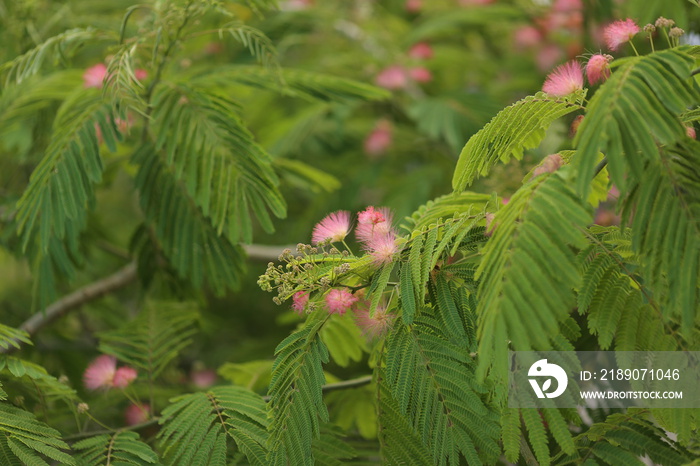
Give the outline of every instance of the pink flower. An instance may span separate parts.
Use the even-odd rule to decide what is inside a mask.
[[[463,6],[476,5],[485,5],[490,4],[495,2],[495,0],[460,0],[460,4]]]
[[[432,74],[427,68],[423,67],[414,67],[409,70],[409,76],[415,81],[421,83],[430,82],[432,79]]]
[[[350,229],[350,214],[346,211],[338,211],[328,215],[320,222],[315,226],[312,235],[312,243],[317,244],[329,240],[332,242],[338,242],[343,240],[347,235]]]
[[[372,155],[381,155],[389,148],[392,142],[392,126],[387,120],[380,120],[370,134],[367,137],[364,142],[364,149],[367,154]]]
[[[313,0],[288,0],[280,5],[280,9],[284,11],[297,11],[304,10],[312,6],[313,6]]]
[[[407,0],[405,4],[405,8],[408,12],[415,13],[419,12],[421,10],[422,6],[422,0]]]
[[[543,40],[543,35],[540,30],[533,26],[522,26],[515,31],[513,38],[515,45],[518,49],[531,48],[540,44]]]
[[[211,386],[216,382],[217,376],[215,371],[211,369],[205,369],[204,368],[197,370],[193,370],[190,375],[192,383],[199,388],[207,388]]]
[[[555,11],[560,12],[579,11],[583,9],[583,5],[581,0],[555,0],[552,9]]]
[[[107,67],[102,62],[96,65],[87,69],[83,75],[84,85],[85,88],[101,88],[104,80],[107,74]]]
[[[86,369],[83,376],[84,386],[90,390],[95,390],[99,388],[108,388],[112,386],[116,370],[116,360],[114,357],[106,355],[101,355],[94,359]]]
[[[345,289],[331,289],[325,297],[325,300],[330,314],[336,314],[343,315],[354,303],[358,301],[358,298]]]
[[[374,316],[370,317],[369,304],[363,301],[362,305],[358,305],[355,311],[355,319],[356,323],[361,330],[364,336],[370,340],[373,340],[381,337],[388,333],[394,323],[396,316],[388,313],[385,306],[378,306],[375,310]]]
[[[614,58],[610,55],[594,54],[589,60],[586,66],[586,73],[588,81],[592,85],[605,81],[610,75],[610,71],[609,62]]]
[[[596,213],[594,221],[596,225],[604,226],[619,225],[620,223],[620,217],[610,210],[603,207],[601,207]]]
[[[631,40],[640,30],[639,26],[631,19],[628,19],[616,21],[606,27],[603,34],[606,43],[609,49],[614,51],[618,50],[621,45]]]
[[[541,71],[545,71],[550,69],[562,59],[563,53],[560,47],[553,44],[549,44],[545,46],[537,53],[536,60],[538,67]]]
[[[391,262],[394,256],[398,251],[398,247],[396,244],[396,236],[394,232],[390,232],[380,235],[376,235],[368,241],[366,242],[365,246],[373,258],[374,265],[380,266]]]
[[[356,230],[356,236],[359,241],[365,243],[376,237],[383,236],[391,232],[393,217],[393,213],[387,208],[376,209],[370,205],[366,210],[358,214],[358,224]]]
[[[433,56],[433,50],[430,45],[426,42],[420,42],[413,45],[409,51],[409,57],[414,59],[427,60],[431,59]]]
[[[575,61],[571,61],[556,68],[553,72],[549,74],[543,86],[542,90],[547,93],[557,96],[565,96],[583,88],[583,72],[580,64]]]
[[[692,126],[687,126],[686,129],[686,134],[689,138],[696,139],[696,131],[694,127]]]
[[[309,298],[309,292],[299,291],[293,295],[293,303],[291,307],[295,311],[300,315],[302,315],[306,308]]]
[[[137,372],[133,367],[123,366],[116,370],[113,379],[112,385],[117,388],[126,388],[131,382],[137,378]]]
[[[150,415],[150,405],[142,403],[138,404],[132,404],[125,410],[125,420],[127,425],[130,426],[136,425],[145,422],[149,419]]]
[[[381,71],[377,76],[375,80],[376,84],[389,90],[393,90],[405,88],[408,83],[408,77],[405,69],[397,65],[393,65]]]
[[[146,70],[140,69],[136,69],[134,72],[134,76],[135,76],[137,80],[142,81],[148,78],[148,73]]]

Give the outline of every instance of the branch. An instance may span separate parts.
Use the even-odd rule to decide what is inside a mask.
[[[137,276],[137,268],[135,263],[131,263],[109,276],[85,286],[67,295],[50,305],[44,310],[33,315],[20,326],[20,329],[26,332],[31,336],[49,324],[66,314],[70,311],[78,308],[87,303],[119,289],[127,285],[136,280]],[[6,349],[0,348],[0,354],[12,352],[18,348],[10,347]],[[22,341],[16,341],[18,345],[22,345]]]
[[[136,263],[132,262],[113,274],[83,287],[51,304],[44,310],[33,315],[21,325],[20,329],[26,332],[31,336],[70,311],[78,308],[109,293],[120,289],[134,282],[138,276]],[[270,246],[254,245],[242,245],[249,258],[259,260],[276,260],[285,248],[294,249],[289,246]],[[13,352],[19,348],[11,345],[7,348],[0,348],[0,354]],[[14,340],[20,346],[24,344],[20,340]]]
[[[371,383],[373,379],[373,376],[370,375],[335,383],[323,385],[321,388],[322,392],[325,393],[332,391],[351,388],[359,387]],[[270,400],[270,396],[264,396],[263,399],[266,402]]]

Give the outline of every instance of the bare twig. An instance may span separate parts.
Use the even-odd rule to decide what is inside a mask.
[[[31,336],[46,326],[64,315],[70,311],[78,308],[87,303],[126,286],[136,280],[137,276],[137,268],[135,263],[130,263],[113,274],[109,276],[92,283],[69,294],[48,306],[44,311],[36,313],[23,323],[19,328],[26,332]],[[14,351],[16,348],[10,347],[6,349],[0,348],[0,354]],[[17,341],[20,346],[23,342]]]
[[[45,310],[37,313],[32,316],[21,325],[20,329],[25,331],[31,336],[48,325],[69,312],[78,308],[85,304],[124,287],[135,281],[137,277],[137,269],[136,264],[132,262],[111,275],[92,283],[69,294],[48,306]],[[249,258],[256,260],[276,260],[285,248],[294,248],[290,246],[244,245],[243,247]],[[14,352],[17,348],[10,346],[6,349],[0,347],[0,354]],[[21,346],[23,342],[15,341]]]

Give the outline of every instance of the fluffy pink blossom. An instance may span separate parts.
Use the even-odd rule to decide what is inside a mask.
[[[414,59],[427,60],[431,59],[433,56],[433,50],[431,46],[426,42],[419,42],[414,44],[409,51],[409,57]]]
[[[370,253],[373,259],[375,265],[380,266],[391,262],[394,256],[398,251],[398,247],[396,243],[396,236],[392,231],[381,235],[376,235],[365,243],[365,247]]]
[[[548,44],[538,51],[536,58],[537,66],[541,71],[545,71],[550,69],[559,62],[563,57],[563,52],[560,47],[554,44]]]
[[[364,149],[366,154],[375,156],[383,154],[392,144],[392,128],[391,123],[385,120],[380,120],[372,131],[367,137],[364,142]]]
[[[193,370],[190,375],[191,380],[194,385],[199,388],[207,388],[213,385],[217,381],[217,376],[215,371],[211,369],[201,368],[202,369]]]
[[[545,92],[557,96],[565,96],[583,88],[583,72],[580,64],[575,61],[570,61],[558,67],[551,73],[547,77],[542,89]]]
[[[372,206],[368,206],[366,210],[358,214],[358,224],[356,230],[356,237],[361,242],[366,243],[374,238],[388,234],[392,229],[393,213],[387,208],[382,208],[376,209]]]
[[[93,360],[84,372],[83,379],[85,387],[91,390],[95,390],[99,388],[107,388],[112,387],[116,369],[116,360],[114,357],[106,355],[101,355]]]
[[[134,76],[135,76],[137,80],[142,81],[148,78],[148,73],[146,70],[140,69],[136,69],[134,72]]]
[[[390,90],[395,90],[405,88],[408,83],[408,76],[406,70],[402,67],[397,65],[393,65],[381,71],[377,76],[375,80],[376,84]]]
[[[132,403],[125,411],[125,420],[127,425],[130,426],[136,425],[145,422],[149,419],[150,415],[150,405],[142,403],[136,404]]]
[[[424,83],[429,82],[433,79],[432,74],[427,68],[423,67],[414,67],[409,70],[409,76],[415,81],[420,83]]]
[[[408,12],[412,13],[416,13],[420,11],[422,8],[422,0],[407,0],[405,4],[405,8]]]
[[[362,302],[362,305],[358,305],[355,310],[355,321],[365,337],[370,340],[380,338],[389,332],[395,320],[396,316],[388,313],[385,306],[378,306],[375,310],[374,316],[370,318],[370,308],[369,303]]]
[[[137,378],[137,372],[134,368],[127,366],[119,367],[114,374],[112,385],[117,388],[126,388],[131,382]]]
[[[582,0],[555,0],[552,9],[555,11],[559,12],[578,11],[583,9],[583,5]]]
[[[462,6],[477,5],[485,5],[490,4],[495,2],[495,0],[459,0],[459,2]]]
[[[338,242],[343,240],[347,235],[350,229],[350,213],[346,211],[338,211],[328,215],[320,222],[315,226],[312,235],[312,243],[317,244],[329,240],[332,242]]]
[[[307,304],[309,300],[309,292],[299,291],[292,296],[293,303],[291,307],[295,311],[300,315],[302,315],[306,308]]]
[[[531,48],[540,44],[543,40],[543,34],[539,29],[533,26],[527,25],[528,26],[523,26],[517,29],[514,33],[513,39],[515,47],[521,50],[525,48]]]
[[[84,85],[85,88],[101,88],[104,80],[107,74],[107,67],[102,62],[89,68],[85,71],[83,75]]]
[[[628,19],[616,21],[606,27],[603,34],[604,39],[609,49],[615,51],[619,49],[621,45],[631,40],[640,30],[639,26],[631,19]]]
[[[354,303],[358,301],[358,298],[345,289],[331,289],[325,297],[325,300],[330,314],[336,314],[343,315]]]
[[[610,70],[609,63],[613,57],[609,55],[595,54],[589,60],[586,66],[586,73],[588,82],[592,85],[605,81],[610,75]]]

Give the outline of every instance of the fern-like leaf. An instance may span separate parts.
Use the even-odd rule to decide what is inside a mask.
[[[278,189],[278,179],[271,166],[271,157],[255,141],[252,135],[245,127],[238,113],[238,107],[234,102],[208,89],[183,85],[171,87],[162,87],[154,99],[153,127],[156,134],[156,154],[162,157],[162,161],[186,190],[205,216],[209,217],[218,234],[224,234],[233,244],[241,239],[252,242],[252,227],[249,217],[249,211],[253,211],[263,228],[271,233],[274,229],[268,210],[279,218],[286,216],[286,205]],[[173,128],[177,128],[176,136],[172,137]]]
[[[315,463],[311,444],[320,436],[320,421],[328,422],[328,411],[323,402],[321,388],[325,381],[322,364],[328,362],[329,358],[328,350],[317,334],[324,321],[308,323],[305,327],[289,336],[278,345],[269,390],[269,412],[271,416],[268,465],[311,465]]]
[[[137,433],[129,431],[119,431],[113,434],[99,435],[82,440],[73,445],[73,449],[79,452],[76,458],[81,466],[100,466],[106,464],[158,464],[158,456],[147,444],[142,441]]]
[[[183,304],[159,302],[149,303],[134,320],[117,329],[100,334],[100,352],[110,354],[120,360],[128,363],[141,370],[145,371],[149,378],[153,379],[159,375],[171,360],[177,357],[180,351],[192,342],[191,338],[196,332],[194,324],[199,316],[191,304]]]
[[[606,154],[611,178],[623,194],[627,192],[628,172],[633,175],[631,179],[638,179],[643,174],[645,161],[659,160],[656,141],[662,144],[671,144],[682,139],[686,133],[678,115],[690,105],[694,105],[700,100],[697,92],[687,83],[694,60],[684,52],[686,48],[676,48],[641,57],[632,57],[619,67],[592,98],[574,141],[578,149],[573,161],[579,173],[577,181],[577,192],[584,194],[588,192],[599,152]]]
[[[21,343],[32,345],[32,343],[27,332],[0,324],[0,348],[7,350],[11,346],[19,350]]]
[[[581,278],[571,246],[582,248],[587,245],[582,230],[591,219],[588,206],[577,197],[566,178],[568,170],[563,169],[552,175],[539,177],[520,189],[506,206],[498,212],[494,221],[497,226],[492,237],[485,246],[483,258],[476,275],[482,279],[479,288],[479,373],[481,378],[494,365],[497,378],[506,380],[508,339],[516,350],[545,349],[550,347],[550,335],[559,335],[559,322],[565,319],[574,304],[573,288],[579,285]]]
[[[497,441],[499,436],[498,415],[482,401],[485,389],[475,382],[473,363],[467,349],[463,344],[456,344],[442,336],[448,333],[445,325],[434,313],[439,311],[425,309],[411,327],[400,326],[389,336],[385,381],[397,403],[400,412],[407,416],[423,443],[428,446],[434,464],[459,464],[460,454],[471,464],[492,463],[500,453]]]
[[[68,445],[61,438],[59,432],[36,419],[31,413],[10,405],[4,402],[0,402],[0,443],[6,442],[7,449],[0,446],[1,454],[12,455],[8,464],[12,464],[18,460],[26,464],[39,465],[48,465],[42,455],[67,465],[76,465],[75,460],[61,450],[68,450]]]
[[[163,448],[163,457],[166,464],[187,466],[193,464],[226,465],[227,438],[231,438],[239,450],[245,454],[250,464],[261,466],[267,465],[265,461],[268,422],[265,411],[265,404],[261,397],[246,389],[234,386],[223,386],[214,388],[209,391],[180,396],[171,400],[171,404],[163,411],[160,423],[163,427],[159,434]]]
[[[482,129],[469,139],[461,153],[453,176],[452,185],[454,191],[458,193],[463,191],[479,176],[485,176],[499,160],[506,163],[513,157],[517,159],[522,158],[524,150],[537,147],[544,137],[546,130],[553,121],[583,107],[579,104],[584,94],[578,93],[566,98],[554,97],[540,92],[515,103],[500,112]]]
[[[211,221],[194,202],[183,183],[179,181],[173,172],[162,162],[152,146],[145,145],[134,156],[134,161],[141,165],[136,178],[136,184],[140,194],[141,205],[147,216],[154,226],[153,230],[163,252],[180,276],[189,280],[198,288],[206,281],[216,292],[221,293],[227,288],[233,288],[238,285],[243,266],[243,253],[240,247],[223,236],[218,235]],[[239,220],[244,222],[249,220],[246,212]]]

